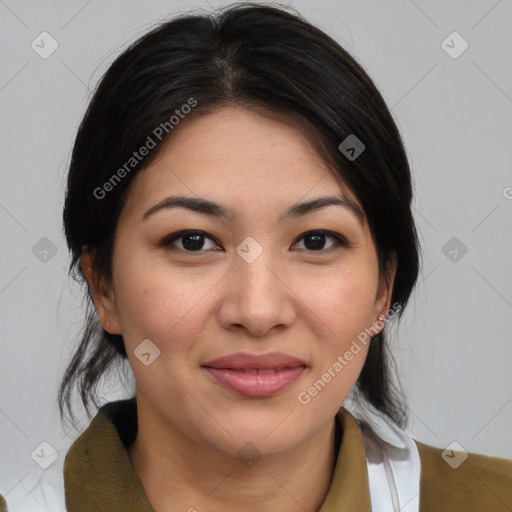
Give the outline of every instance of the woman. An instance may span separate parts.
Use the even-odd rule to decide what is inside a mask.
[[[364,70],[333,40],[299,16],[277,8],[242,3],[214,15],[188,15],[164,23],[141,38],[119,56],[101,80],[78,131],[69,172],[64,215],[65,235],[72,254],[71,270],[86,281],[91,306],[81,343],[64,377],[60,391],[61,412],[68,408],[75,385],[86,407],[94,402],[97,381],[116,361],[127,360],[136,381],[135,397],[103,406],[67,454],[64,469],[65,503],[68,511],[116,511],[235,510],[254,511],[511,510],[512,461],[443,450],[414,441],[403,432],[407,413],[399,389],[393,386],[385,334],[385,323],[402,315],[419,273],[419,246],[411,210],[412,192],[410,170],[398,130],[381,96]],[[342,406],[349,396],[355,400],[352,413]]]

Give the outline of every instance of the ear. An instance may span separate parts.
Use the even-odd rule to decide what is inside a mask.
[[[93,263],[92,258],[89,252],[83,251],[81,257],[81,268],[88,284],[99,320],[103,328],[111,334],[122,334],[119,324],[115,298],[113,291],[109,291],[95,274],[93,268]]]
[[[374,308],[374,318],[372,318],[373,324],[374,326],[379,320],[379,316],[383,317],[385,322],[387,318],[390,305],[397,265],[396,251],[393,253],[387,269],[387,275],[379,275],[379,281]]]

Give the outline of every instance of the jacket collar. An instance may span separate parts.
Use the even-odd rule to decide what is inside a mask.
[[[137,412],[135,398],[109,403],[102,407],[86,429],[73,444],[67,453],[64,466],[64,479],[66,504],[69,512],[114,511],[154,512],[149,502],[142,486],[133,469],[126,449],[135,439],[137,431]],[[371,508],[366,461],[362,433],[355,418],[345,409],[340,408],[337,417],[336,427],[338,432],[339,448],[332,482],[327,495],[319,512],[370,512]]]

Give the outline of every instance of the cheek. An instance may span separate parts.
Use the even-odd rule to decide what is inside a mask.
[[[339,271],[335,274],[325,276],[317,282],[317,286],[302,290],[301,294],[305,302],[311,309],[310,315],[316,316],[321,319],[325,327],[325,334],[331,341],[327,344],[331,350],[336,349],[341,349],[362,331],[370,326],[375,299],[377,277],[373,275],[372,268],[362,267],[355,272],[353,268]]]
[[[185,279],[178,269],[164,269],[156,270],[155,266],[147,267],[137,265],[135,261],[124,261],[122,266],[118,267],[120,276],[122,270],[129,279],[120,279],[116,287],[116,302],[129,362],[139,389],[149,396],[159,397],[159,393],[163,393],[176,404],[183,404],[183,387],[192,388],[194,384],[192,380],[195,361],[195,343],[204,331],[204,316],[205,296],[218,279],[212,282],[206,275]],[[137,347],[148,338],[160,351],[154,365],[145,366],[135,355]]]
[[[308,402],[313,409],[318,411],[331,408],[334,412],[341,404],[355,384],[364,364],[369,347],[370,336],[365,333],[371,326],[377,279],[371,268],[360,268],[357,273],[352,266],[351,272],[340,272],[323,281],[325,285],[308,294],[308,304],[314,305],[314,314],[322,320],[316,331],[316,343],[311,374],[308,381],[310,387],[304,390],[303,400],[299,397],[300,404]]]
[[[124,332],[127,348],[133,349],[144,339],[149,338],[163,351],[172,340],[173,351],[180,351],[180,347],[185,348],[190,340],[199,335],[202,329],[200,318],[201,302],[208,291],[215,283],[205,272],[192,275],[189,271],[185,277],[179,268],[160,268],[155,265],[139,264],[136,258],[120,258],[117,265],[116,300],[118,315]]]
[[[329,337],[321,351],[321,359],[318,372],[333,371],[332,367],[342,357],[343,368],[337,367],[337,374],[343,376],[337,379],[338,385],[342,384],[342,380],[355,381],[364,363],[368,347],[369,337],[364,335],[364,331],[371,326],[371,316],[373,304],[373,290],[352,284],[345,283],[337,288],[332,289],[332,296],[324,298],[323,306],[325,312],[324,317],[329,326]]]

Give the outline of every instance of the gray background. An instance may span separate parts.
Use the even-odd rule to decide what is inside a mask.
[[[457,1],[394,0],[390,1],[302,0],[290,4],[341,43],[362,63],[384,96],[401,130],[412,166],[416,192],[414,212],[425,253],[424,269],[399,331],[391,330],[403,385],[407,391],[411,413],[409,430],[417,440],[443,448],[454,440],[469,451],[512,458],[510,435],[512,420],[512,228],[512,182],[510,136],[512,129],[511,17],[512,2],[503,0]],[[78,432],[61,427],[56,405],[57,387],[82,322],[81,292],[66,276],[68,257],[61,230],[64,180],[74,137],[94,85],[119,51],[161,19],[194,8],[224,5],[230,2],[156,1],[0,1],[1,65],[0,71],[1,153],[0,223],[2,236],[0,277],[1,351],[0,390],[0,493],[9,494],[29,473],[42,472],[30,455],[45,440],[63,456]],[[49,32],[60,46],[48,59],[42,59],[30,46],[43,31]],[[470,44],[458,58],[450,57],[440,44],[455,30]],[[127,396],[116,379],[102,385],[105,401]],[[461,48],[459,40],[449,41],[453,52]],[[56,254],[42,252],[54,244]]]

